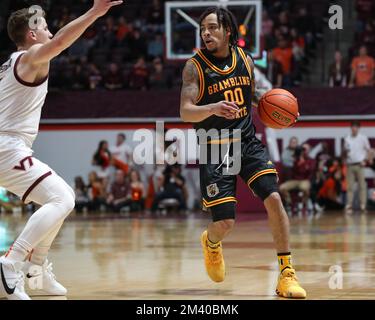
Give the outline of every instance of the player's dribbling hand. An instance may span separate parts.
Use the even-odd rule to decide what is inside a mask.
[[[92,10],[95,14],[95,15],[99,17],[105,15],[111,7],[119,5],[123,3],[123,0],[116,1],[106,0],[94,0],[94,4],[93,5]]]
[[[239,112],[239,108],[238,107],[235,103],[227,101],[221,101],[212,105],[212,113],[216,115],[216,116],[223,117],[227,119],[231,120],[235,119],[238,112]]]

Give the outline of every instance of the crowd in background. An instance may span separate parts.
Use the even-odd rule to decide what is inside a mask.
[[[297,137],[292,137],[288,145],[282,152],[280,179],[280,193],[284,201],[287,212],[291,215],[295,213],[302,214],[319,214],[325,210],[344,210],[348,214],[352,214],[354,208],[358,208],[361,212],[366,212],[367,208],[375,209],[375,181],[367,183],[365,177],[364,169],[368,167],[375,171],[375,151],[371,148],[368,138],[360,132],[360,125],[359,121],[352,121],[350,134],[343,138],[342,153],[339,157],[335,156],[334,146],[323,140],[318,144],[319,148],[313,151],[310,145],[305,142],[300,145]],[[115,146],[109,146],[107,141],[101,141],[93,157],[93,164],[97,169],[90,173],[88,184],[84,185],[82,177],[76,177],[77,209],[78,213],[84,207],[90,211],[107,211],[112,212],[149,210],[154,212],[164,208],[163,203],[172,203],[177,210],[186,210],[188,197],[185,178],[182,174],[182,168],[180,164],[156,166],[149,176],[145,175],[141,177],[133,158],[133,151],[125,141],[125,134],[119,133]],[[358,201],[355,201],[355,194],[358,194]],[[358,184],[358,192],[354,187]]]
[[[76,210],[79,214],[84,211],[97,212],[136,212],[145,210],[149,210],[153,212],[166,209],[166,207],[173,207],[177,210],[182,211],[186,210],[187,190],[184,178],[181,171],[181,165],[177,164],[173,165],[159,165],[149,176],[145,175],[141,175],[140,170],[134,160],[133,151],[129,144],[127,143],[125,134],[118,133],[115,145],[110,146],[106,140],[100,141],[97,149],[93,155],[92,164],[95,169],[89,173],[87,184],[82,176],[76,176],[74,188],[76,195]]]
[[[353,121],[351,127],[351,133],[343,139],[342,153],[339,157],[335,156],[333,145],[324,140],[320,141],[313,150],[307,142],[300,144],[297,137],[290,138],[289,145],[282,151],[279,190],[289,216],[296,214],[301,215],[319,214],[325,210],[344,210],[348,214],[352,214],[354,209],[358,209],[365,214],[367,209],[375,210],[375,181],[366,181],[364,169],[368,167],[375,172],[375,152],[372,148],[367,137],[360,132],[360,125],[359,121]],[[150,211],[151,212],[165,212],[169,207],[175,211],[184,212],[188,209],[199,209],[199,207],[191,208],[187,206],[188,194],[186,180],[182,172],[184,167],[180,164],[170,165],[154,165],[150,172],[138,165],[134,151],[126,141],[126,134],[120,133],[116,136],[116,141],[112,146],[105,140],[100,141],[97,148],[93,153],[92,162],[93,170],[89,173],[87,178],[82,176],[75,176],[73,188],[76,196],[76,204],[75,209],[77,213],[88,212],[110,212],[121,213]],[[25,207],[18,198],[0,188],[0,206],[3,212],[11,212],[32,211],[34,207]],[[358,193],[358,202],[354,197]],[[199,194],[194,195],[199,199]]]
[[[346,59],[343,54],[340,50],[336,51],[332,62],[329,67],[329,87],[373,87],[375,83],[375,2],[372,0],[356,0],[356,14],[357,18],[355,24],[355,38],[352,46],[350,48]]]
[[[127,89],[132,90],[167,89],[181,85],[181,71],[185,61],[169,62],[165,60],[165,43],[164,0],[141,1],[129,0],[126,5],[117,9],[107,16],[99,20],[85,32],[81,38],[62,54],[51,62],[50,80],[50,89],[91,90],[99,89],[114,90]],[[308,2],[296,5],[294,1],[263,1],[262,48],[268,51],[268,65],[265,71],[275,86],[291,87],[300,84],[304,75],[308,72],[307,66],[313,57],[317,41],[322,37],[319,28],[322,17],[312,15]],[[48,2],[43,6],[47,12],[47,18],[50,30],[54,33],[82,13],[88,5],[89,1],[56,0]],[[0,39],[6,50],[0,53],[0,57],[5,61],[7,55],[15,49],[6,35],[6,17],[0,15]]]
[[[308,65],[315,56],[316,43],[321,40],[322,36],[321,25],[322,27],[322,17],[312,15],[311,4],[307,2],[296,7],[293,2],[279,1],[265,1],[262,19],[262,39],[264,48],[268,53],[267,69],[263,70],[268,78],[275,87],[288,87],[300,85],[304,75],[308,73]]]
[[[98,21],[86,31],[82,37],[61,55],[52,61],[50,76],[50,88],[57,90],[94,90],[98,89],[115,90],[127,89],[132,90],[167,89],[181,86],[181,72],[184,62],[170,62],[165,60],[165,45],[164,0],[141,1],[129,0],[126,5]],[[264,0],[263,7],[261,33],[261,46],[267,53],[267,67],[261,69],[275,87],[287,87],[299,86],[309,72],[309,66],[316,56],[317,43],[322,39],[322,27],[326,24],[323,20],[328,12],[316,12],[310,1],[278,1]],[[347,56],[340,51],[336,52],[329,69],[329,86],[370,86],[374,85],[375,23],[375,6],[373,0],[356,0],[357,17],[355,38]],[[46,10],[50,29],[53,34],[84,11],[89,1],[69,1],[56,0],[43,6]],[[15,49],[6,34],[6,17],[0,14],[0,40],[2,47],[0,58],[5,61],[7,55]]]
[[[360,125],[359,121],[352,121],[351,132],[343,141],[343,151],[341,157],[335,157],[332,147],[325,141],[320,143],[321,148],[314,158],[311,157],[311,147],[307,142],[300,145],[297,137],[292,137],[282,154],[282,170],[280,192],[285,202],[286,209],[290,216],[294,213],[301,214],[320,213],[324,210],[341,210],[345,208],[345,212],[352,215],[356,181],[358,184],[359,210],[365,213],[369,205],[372,209],[375,203],[374,182],[371,188],[367,188],[367,183],[365,178],[364,167],[371,167],[375,172],[374,153],[366,136],[360,133]]]
[[[374,57],[375,55],[371,56],[369,55],[367,47],[365,45],[361,45],[358,49],[358,54],[352,58],[349,66],[342,55],[340,51],[336,51],[334,57],[334,62],[330,65],[329,70],[329,87],[347,87],[351,88],[356,87],[375,87],[375,61]]]
[[[128,0],[126,5],[118,8],[109,15],[100,19],[87,30],[80,39],[58,57],[52,60],[49,78],[49,84],[52,89],[94,90],[100,88],[110,90],[126,89],[135,90],[144,90],[153,88],[164,89],[173,87],[173,78],[177,76],[175,66],[167,65],[164,60],[164,0],[142,1]],[[50,31],[54,34],[61,28],[84,12],[92,1],[55,0],[57,1],[40,1],[47,14],[47,19]],[[0,57],[5,61],[8,54],[15,50],[6,33],[6,17],[0,13],[0,38],[1,48]],[[34,4],[38,4],[37,0]]]

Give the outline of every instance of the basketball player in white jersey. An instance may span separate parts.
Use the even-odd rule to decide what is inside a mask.
[[[38,131],[41,111],[47,92],[48,73],[51,60],[74,43],[94,21],[105,14],[111,7],[119,5],[124,1],[96,0],[90,10],[64,27],[53,37],[49,30],[43,14],[35,21],[35,10],[24,9],[14,12],[8,20],[8,33],[18,49],[0,69],[0,185],[21,198],[25,203],[32,202],[42,205],[31,217],[23,230],[5,255],[0,258],[0,297],[11,299],[26,300],[30,299],[24,289],[24,271],[28,278],[35,276],[40,277],[43,292],[52,295],[66,295],[67,290],[57,282],[47,259],[48,252],[64,220],[74,208],[75,202],[74,192],[63,179],[56,174],[50,167],[33,157],[31,148]],[[32,270],[39,270],[40,274],[35,274]]]

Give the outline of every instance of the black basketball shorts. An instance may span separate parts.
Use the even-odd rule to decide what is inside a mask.
[[[224,148],[229,151],[229,155],[236,161],[241,161],[241,168],[238,174],[245,182],[253,192],[257,196],[263,200],[267,196],[273,191],[277,191],[277,172],[274,165],[270,159],[268,152],[265,146],[255,136],[241,141],[241,148],[233,148],[233,142],[226,143],[216,147]],[[204,210],[213,208],[219,205],[230,202],[237,202],[236,197],[236,191],[237,175],[232,175],[224,174],[223,170],[227,162],[228,158],[224,159],[221,155],[226,151],[220,153],[220,163],[212,163],[211,151],[212,145],[207,145],[207,164],[200,163],[200,183]],[[256,179],[266,175],[273,175],[272,179],[264,180],[270,183],[256,183]]]

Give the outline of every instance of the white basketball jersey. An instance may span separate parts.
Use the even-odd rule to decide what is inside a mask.
[[[26,142],[27,146],[31,148],[33,142],[37,136],[41,114],[41,110],[45,100],[48,89],[48,78],[44,79],[38,83],[28,83],[19,78],[16,72],[16,67],[21,57],[26,51],[19,51],[12,54],[9,60],[0,67],[0,134],[7,134],[21,137]]]

